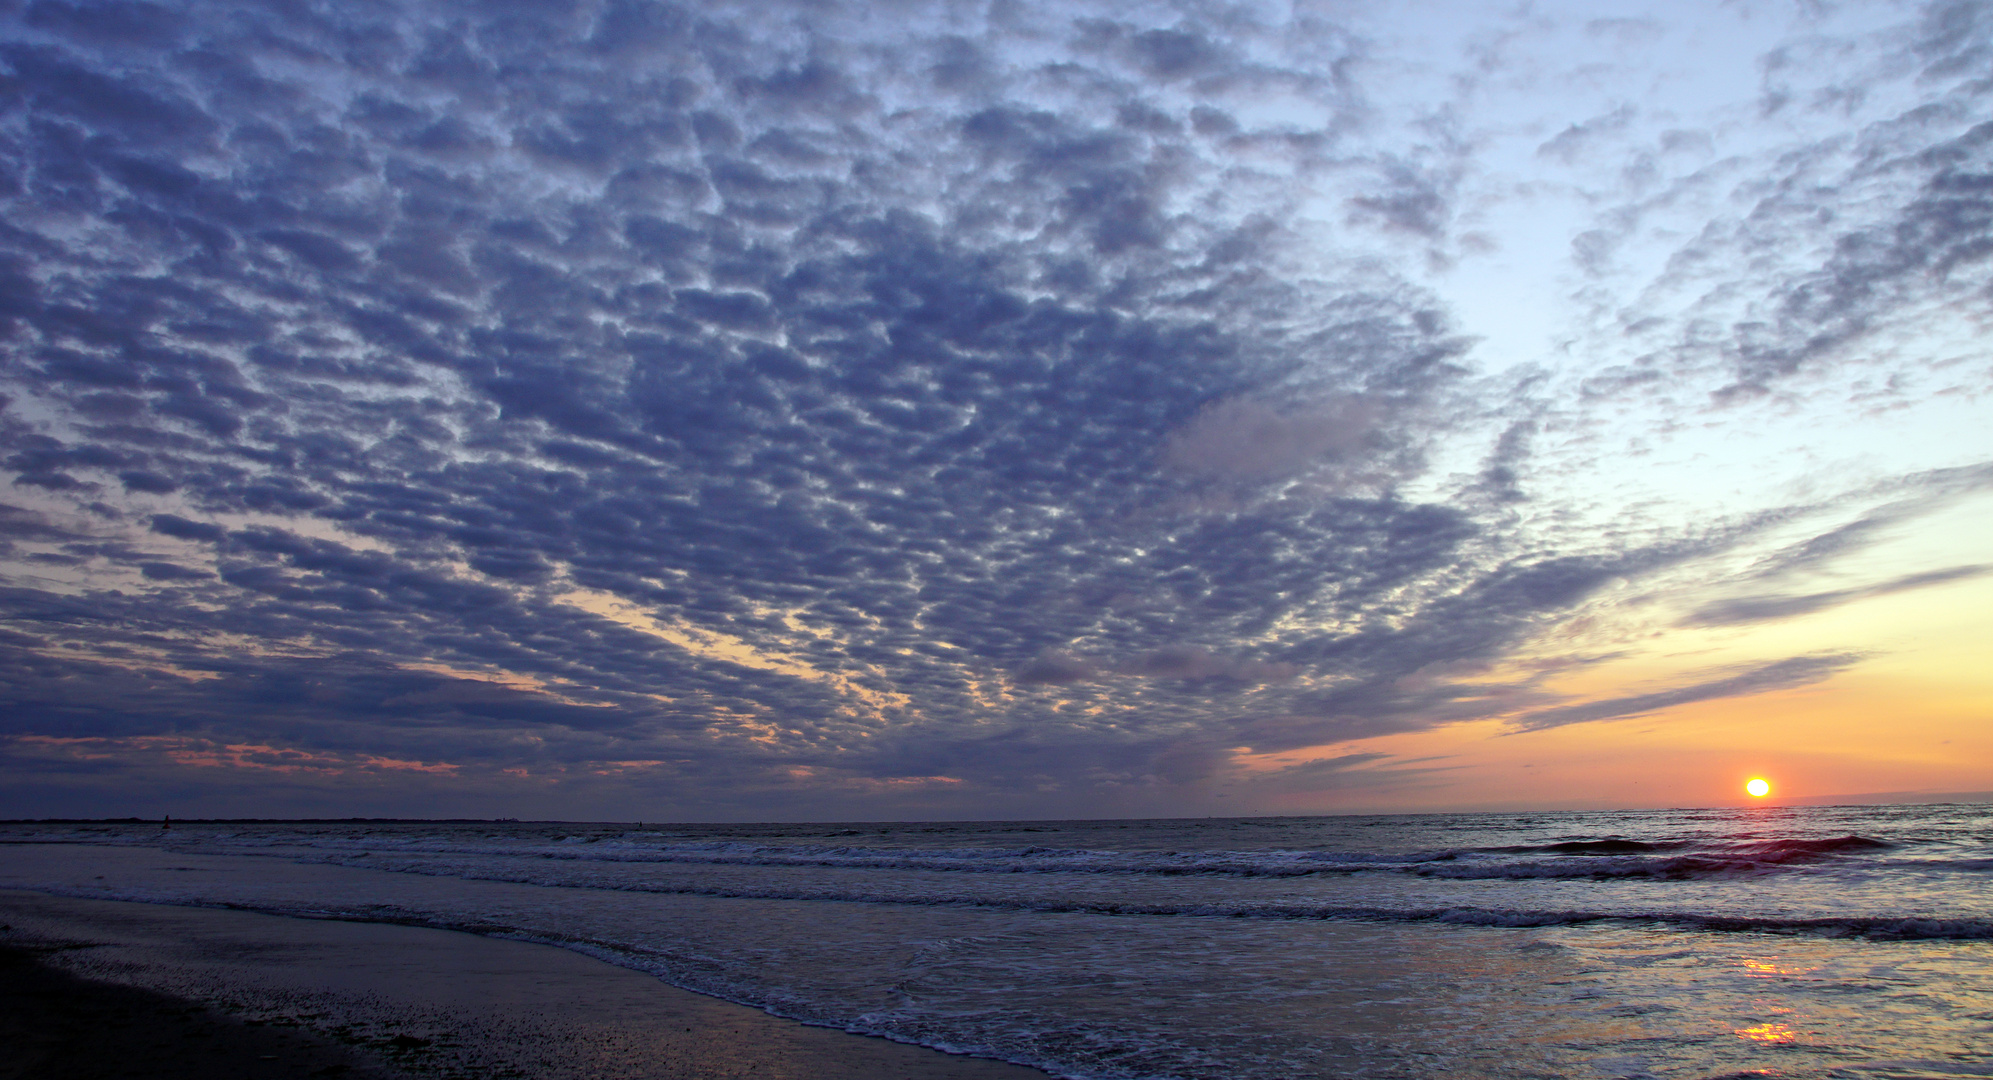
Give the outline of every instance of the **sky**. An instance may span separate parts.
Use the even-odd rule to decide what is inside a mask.
[[[1993,790],[1993,348],[1993,3],[1924,3],[847,2],[0,2],[0,816],[457,816],[667,821],[1181,816],[1735,805],[1752,775],[1791,801],[1913,797]]]

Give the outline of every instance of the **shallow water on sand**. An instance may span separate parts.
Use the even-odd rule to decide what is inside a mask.
[[[1070,1078],[1442,1077],[1993,1076],[1993,807],[1947,806],[1197,821],[711,826],[371,823],[0,827],[0,885],[60,893],[456,927],[565,945],[686,986],[804,1020],[1035,1065]]]

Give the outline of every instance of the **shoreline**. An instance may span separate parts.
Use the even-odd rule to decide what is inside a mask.
[[[807,1024],[690,991],[567,949],[448,930],[112,900],[81,899],[0,888],[0,963],[21,976],[15,985],[45,990],[40,1013],[17,1014],[16,1024],[46,1053],[39,1067],[9,1075],[63,1080],[131,1075],[170,1079],[208,1075],[339,1077],[348,1080],[402,1077],[519,1077],[531,1080],[731,1080],[1046,1080],[1041,1070]]]

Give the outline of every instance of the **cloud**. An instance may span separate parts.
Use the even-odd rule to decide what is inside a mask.
[[[178,9],[42,2],[0,15],[0,459],[14,506],[0,511],[0,695],[12,734],[132,749],[167,736],[339,762],[451,763],[428,781],[640,774],[697,806],[838,780],[839,792],[973,801],[1055,790],[1080,810],[1215,775],[1231,745],[1296,747],[1444,723],[1517,700],[1464,674],[1568,618],[1607,585],[1734,547],[1736,533],[1550,540],[1515,527],[1534,453],[1559,420],[1537,401],[1469,401],[1473,354],[1425,259],[1464,218],[1476,144],[1436,115],[1395,130],[1373,95],[1395,75],[1356,29],[1307,12],[1040,6],[990,14],[921,9],[881,24],[866,5],[559,4],[469,13],[452,6]],[[1935,127],[1888,159],[1923,186],[1893,202],[1906,233],[1875,222],[1752,302],[1785,314],[1717,345],[1747,379],[1775,379],[1809,338],[1976,278],[1973,139]],[[1477,479],[1420,485],[1441,441],[1494,424]],[[1617,131],[1610,116],[1544,150],[1580,160]],[[217,750],[213,768],[260,771],[258,753]],[[1592,33],[1634,41],[1646,28],[1598,25]]]
[[[1435,786],[1448,773],[1461,768],[1459,764],[1435,764],[1446,758],[1423,758],[1401,759],[1389,754],[1370,752],[1353,752],[1328,757],[1311,759],[1269,771],[1244,774],[1237,779],[1241,785],[1257,792],[1302,795],[1357,791],[1394,792]]]
[[[1608,113],[1579,123],[1571,124],[1536,149],[1537,155],[1570,164],[1584,156],[1596,142],[1614,137],[1625,131],[1636,114],[1632,107],[1623,105]]]
[[[1703,295],[1689,304],[1686,316],[1647,316],[1637,308],[1624,314],[1625,322],[1641,325],[1642,336],[1668,331],[1677,335],[1644,361],[1683,370],[1717,363],[1730,380],[1715,390],[1719,402],[1761,394],[1796,376],[1863,362],[1857,344],[1892,342],[1933,306],[1982,307],[1993,266],[1993,196],[1982,182],[1993,151],[1993,124],[1968,122],[1960,110],[1983,91],[1968,91],[1940,108],[1921,106],[1876,121],[1850,137],[1824,140],[1792,154],[1773,176],[1754,182],[1751,211],[1734,220],[1715,222],[1676,254],[1653,292],[1656,299],[1692,288]],[[1820,220],[1822,203],[1849,209]]]
[[[1220,657],[1200,648],[1179,646],[1156,649],[1119,665],[1116,670],[1124,673],[1148,678],[1197,680],[1202,679],[1222,679],[1250,683],[1281,682],[1295,677],[1300,671],[1296,665],[1284,663],[1269,663]]]
[[[1856,497],[1882,496],[1889,499],[1845,523],[1769,554],[1752,567],[1751,576],[1757,580],[1774,580],[1788,575],[1822,571],[1837,561],[1859,553],[1887,540],[1899,525],[1957,504],[1960,500],[1986,491],[1993,483],[1993,465],[1981,464],[1931,471],[1898,478],[1867,491],[1856,493]]]
[[[1793,617],[1828,609],[1858,600],[1953,582],[1983,575],[1989,567],[1971,565],[1907,575],[1865,587],[1805,594],[1748,596],[1722,600],[1701,607],[1684,619],[1684,625],[1705,626],[1731,625]]]
[[[0,538],[9,541],[62,541],[78,539],[78,535],[52,523],[45,514],[18,506],[0,504]]]
[[[1112,664],[1055,650],[1041,654],[1017,669],[1013,677],[1022,685],[1059,685],[1111,677],[1181,680],[1223,680],[1250,684],[1279,682],[1294,678],[1301,671],[1296,665],[1223,657],[1199,647],[1178,645],[1157,648]]]
[[[1162,457],[1165,466],[1188,475],[1242,482],[1262,482],[1284,478],[1314,466],[1334,464],[1357,453],[1379,426],[1376,408],[1356,399],[1278,407],[1247,400],[1230,399],[1208,405],[1172,434],[1164,446]]]
[[[1050,651],[1039,655],[1020,667],[1015,674],[1016,681],[1024,685],[1039,685],[1073,683],[1092,678],[1100,672],[1097,666],[1082,659],[1057,651]]]
[[[1324,777],[1383,760],[1388,760],[1392,755],[1370,752],[1361,752],[1309,760],[1277,770],[1275,776],[1279,778],[1307,781],[1317,781]]]
[[[1638,717],[1687,704],[1733,697],[1743,697],[1822,682],[1864,658],[1855,653],[1833,653],[1791,657],[1675,689],[1534,711],[1517,718],[1511,725],[1514,732],[1533,731],[1568,725]]]
[[[219,739],[260,746],[273,723],[309,748],[359,724],[384,760],[465,760],[449,746],[550,723],[646,743],[617,759],[718,761],[744,744],[799,764],[938,772],[865,749],[885,729],[910,746],[990,723],[990,694],[1073,684],[1069,642],[1106,642],[1125,708],[1154,708],[1162,730],[1188,729],[1203,707],[1174,684],[1276,684],[1299,669],[1233,645],[1311,598],[1312,586],[1267,605],[1266,575],[1296,577],[1334,514],[1361,528],[1417,509],[1369,498],[1333,511],[1269,507],[1249,525],[1162,506],[1188,481],[1249,484],[1346,467],[1370,446],[1406,442],[1407,408],[1456,376],[1426,296],[1388,275],[1337,296],[1255,270],[1285,240],[1258,203],[1211,211],[1227,190],[1219,140],[1269,133],[1226,112],[1272,83],[1336,100],[1341,91],[1284,54],[1281,24],[1070,26],[1054,34],[1055,65],[1019,38],[918,21],[898,45],[936,65],[879,68],[843,14],[781,10],[754,28],[694,8],[452,21],[420,5],[387,23],[359,11],[291,18],[250,5],[233,21],[176,16],[172,31],[117,33],[37,6],[0,49],[15,78],[16,196],[39,224],[4,239],[20,279],[7,377],[47,420],[11,430],[6,461],[23,488],[111,501],[155,544],[52,552],[90,569],[79,599],[12,594],[24,663],[57,655],[61,618],[117,627],[57,664],[104,679],[88,694],[24,675],[15,702],[45,722],[171,725],[198,713]],[[411,662],[502,678],[468,694],[409,689]],[[1298,369],[1321,404],[1240,418]],[[259,686],[316,685],[321,719],[306,724]],[[1052,723],[1051,703],[1020,702],[993,719],[1007,726]],[[1284,537],[1243,560],[1232,559],[1248,531]],[[1315,143],[1268,149],[1299,167]],[[561,600],[581,593],[615,600],[587,611]],[[300,56],[340,77],[305,77]]]

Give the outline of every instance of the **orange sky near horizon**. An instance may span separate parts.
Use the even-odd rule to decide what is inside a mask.
[[[1993,663],[1987,663],[1984,643],[1993,641],[1993,580],[1983,578],[1865,600],[1819,614],[1738,630],[1670,629],[1636,657],[1573,669],[1543,685],[1575,703],[1617,698],[1687,681],[1683,673],[1830,648],[1871,653],[1867,660],[1820,683],[1751,695],[1686,703],[1639,716],[1518,732],[1503,718],[1241,759],[1249,773],[1350,753],[1391,754],[1363,771],[1386,774],[1408,762],[1445,771],[1333,790],[1274,795],[1273,813],[1418,810],[1777,805],[1782,802],[1913,793],[1993,793]],[[1774,791],[1763,801],[1745,794],[1744,783],[1755,775],[1770,779]]]

